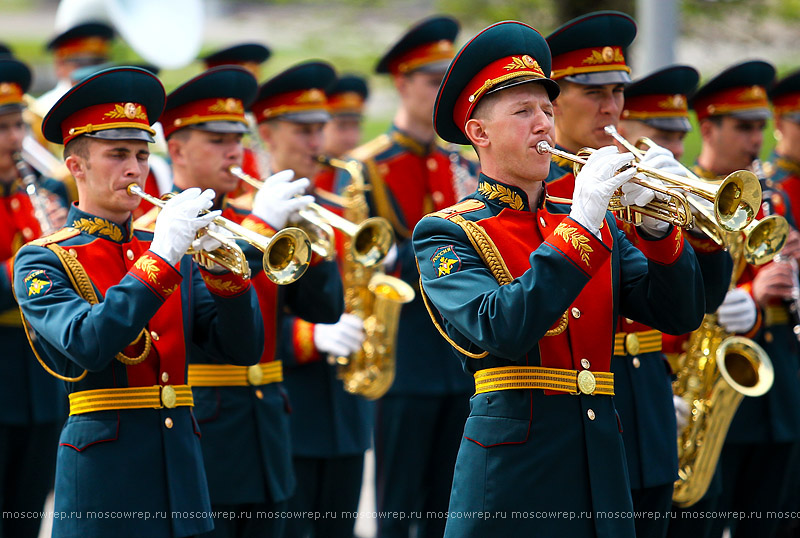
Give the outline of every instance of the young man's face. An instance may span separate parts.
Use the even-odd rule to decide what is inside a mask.
[[[417,124],[432,124],[433,110],[439,87],[445,72],[433,72],[415,71],[409,74],[395,76],[395,83],[403,105],[410,118]]]
[[[72,153],[65,161],[76,181],[79,194],[79,208],[89,213],[123,224],[131,213],[140,203],[140,197],[127,194],[127,186],[133,182],[143,188],[149,169],[148,163],[149,153],[147,142],[136,140],[117,140],[87,139],[87,158]]]
[[[213,189],[219,196],[229,193],[237,187],[239,180],[228,171],[232,165],[241,166],[243,157],[242,133],[220,133],[188,128],[186,136],[172,136],[169,142],[169,151],[175,168],[180,170],[180,188],[198,187],[202,189]]]
[[[603,130],[606,125],[617,126],[624,104],[624,86],[620,84],[584,85],[566,82],[560,84],[562,89],[558,99],[553,103],[556,121],[556,141],[569,151],[576,152],[583,147],[598,148],[612,144],[613,139]]]
[[[675,159],[680,160],[684,152],[684,140],[687,133],[682,131],[669,131],[656,128],[641,121],[633,120],[622,120],[619,127],[620,134],[632,143],[636,143],[640,138],[645,137],[650,139],[655,143],[667,149],[673,153]]]
[[[307,177],[312,179],[318,170],[319,164],[316,159],[322,152],[324,123],[301,123],[279,120],[274,120],[259,125],[259,131],[263,139],[269,148],[271,164],[274,172],[289,169],[294,170],[296,178]]]
[[[14,154],[22,150],[22,143],[25,133],[25,125],[23,121],[21,112],[17,111],[0,115],[0,181],[12,181],[16,176],[15,167]]]
[[[353,115],[339,115],[332,118],[325,126],[323,131],[324,143],[323,153],[330,156],[340,157],[357,147],[360,141],[362,132],[362,117]]]
[[[482,169],[491,177],[520,186],[543,180],[547,177],[550,167],[551,157],[549,153],[541,154],[536,150],[536,144],[543,140],[553,146],[554,123],[553,106],[547,93],[542,85],[532,82],[501,90],[486,108],[473,117],[482,124],[482,129],[488,142],[487,147],[479,147]]]
[[[776,117],[775,122],[775,129],[779,138],[778,143],[778,149],[781,155],[795,162],[800,162],[800,122],[783,117]]]
[[[713,162],[717,163],[714,172],[725,174],[738,170],[748,169],[759,154],[763,141],[763,134],[766,124],[766,120],[744,120],[729,116],[723,116],[720,122],[716,123],[710,120],[705,120],[701,126],[701,131],[703,138],[704,151],[711,155]]]

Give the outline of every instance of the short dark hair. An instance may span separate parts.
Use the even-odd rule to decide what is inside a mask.
[[[64,159],[74,154],[84,159],[89,159],[89,151],[88,147],[89,139],[85,136],[77,136],[71,140],[65,145],[63,153]]]

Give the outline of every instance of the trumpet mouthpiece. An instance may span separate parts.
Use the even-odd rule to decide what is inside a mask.
[[[604,127],[604,131],[608,134],[613,136],[613,135],[617,134],[617,131],[614,125],[608,125]]]
[[[539,154],[542,154],[549,153],[551,149],[551,147],[547,141],[542,140],[536,144],[536,149]]]

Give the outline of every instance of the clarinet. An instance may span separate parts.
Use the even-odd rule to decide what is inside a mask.
[[[37,178],[31,167],[27,164],[20,153],[16,152],[13,157],[17,169],[28,196],[33,206],[35,216],[40,225],[42,236],[49,235],[55,231],[55,227],[49,218],[47,207],[47,199],[37,186]]]
[[[792,289],[790,298],[783,299],[783,303],[789,314],[792,325],[792,332],[800,343],[800,280],[798,263],[792,256],[785,258],[778,252],[772,260],[778,263],[789,263],[792,273]],[[764,189],[762,199],[763,199],[762,208],[764,215],[767,216],[773,213],[771,199],[774,189]],[[754,159],[752,167],[753,171],[759,179],[763,186],[766,184],[766,176],[762,165],[760,159]]]

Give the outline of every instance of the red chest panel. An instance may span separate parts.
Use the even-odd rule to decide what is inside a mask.
[[[568,324],[566,330],[558,335],[546,336],[538,342],[542,366],[557,368],[582,370],[581,359],[587,358],[590,362],[590,369],[596,371],[609,371],[613,345],[613,299],[611,257],[604,264],[567,309]],[[504,209],[498,216],[480,221],[480,225],[492,236],[514,279],[520,276],[527,270],[531,270],[529,258],[532,252],[537,249],[567,215],[563,214],[551,214],[543,209],[533,212]],[[607,225],[602,227],[603,243],[609,246],[613,244]],[[547,289],[552,293],[558,293],[558,285],[553,281],[553,286]],[[560,319],[552,327],[558,326]]]
[[[34,210],[30,199],[26,193],[18,192],[8,196],[0,198],[0,261],[10,259],[24,243],[37,238],[41,235],[40,225],[34,215]]]
[[[422,157],[406,152],[377,165],[386,183],[400,207],[407,227],[411,230],[423,216],[432,211],[446,208],[457,202],[454,190],[449,158],[443,153],[437,152]]]
[[[260,362],[264,363],[274,361],[275,359],[277,336],[278,298],[278,288],[276,284],[272,283],[262,270],[251,281],[256,291],[263,320],[265,343]],[[229,207],[223,210],[222,216],[240,225],[246,216]]]
[[[168,374],[168,384],[185,384],[185,359],[186,355],[181,296],[180,290],[170,295],[146,326],[146,330],[155,334],[152,338],[152,349],[147,359],[141,363],[127,366],[128,386],[150,386],[163,383],[161,377],[163,372]],[[69,251],[73,250],[97,289],[104,296],[109,288],[119,283],[142,254],[148,250],[150,243],[135,238],[129,242],[121,244],[102,239],[96,239],[90,243],[65,247]]]

